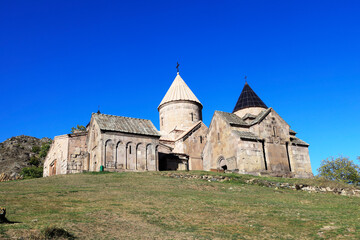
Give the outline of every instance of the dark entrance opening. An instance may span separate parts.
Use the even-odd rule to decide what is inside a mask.
[[[159,171],[163,171],[167,170],[167,163],[166,154],[163,153],[159,153]]]
[[[227,165],[224,165],[220,167],[224,170],[227,170]]]
[[[183,157],[178,155],[174,154],[159,153],[159,171],[161,171],[178,170],[180,165],[186,164],[188,164],[184,162],[185,160]],[[188,170],[188,167],[185,168]],[[186,161],[187,163],[187,158]]]

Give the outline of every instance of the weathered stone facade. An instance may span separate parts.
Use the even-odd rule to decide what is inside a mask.
[[[189,130],[185,132],[175,140],[174,152],[186,154],[189,158],[189,163],[188,170],[203,170],[202,156],[202,152],[206,142],[206,137],[208,130],[205,124],[201,120],[199,122],[192,126]]]
[[[202,120],[202,110],[201,112],[202,106],[199,104],[180,100],[180,101],[165,103],[159,107],[160,123],[160,131],[169,133],[176,128],[182,130],[187,129],[197,122]]]
[[[76,132],[78,133],[55,136],[53,143],[50,148],[44,163],[44,170],[43,175],[48,176],[60,174],[78,173],[88,169],[88,159],[89,155],[87,151],[86,144],[87,136],[86,132]]]
[[[98,171],[102,169],[110,171],[147,171],[170,170],[228,170],[241,173],[256,174],[269,174],[281,176],[312,177],[308,148],[308,144],[297,138],[295,132],[290,127],[272,108],[268,108],[246,83],[232,114],[216,110],[213,117],[209,129],[202,121],[202,105],[178,73],[158,108],[160,121],[160,132],[158,132],[152,123],[148,120],[116,116],[98,113],[93,113],[85,132],[79,132],[55,137],[54,142],[46,158],[44,166],[44,176],[59,174],[77,173],[84,171]]]
[[[203,148],[206,142],[206,137],[208,129],[202,121],[202,105],[195,95],[186,84],[178,72],[177,75],[163,99],[158,107],[160,120],[161,143],[172,148],[172,152],[179,158],[177,167],[173,164],[169,164],[170,160],[165,160],[168,164],[164,169],[179,170],[203,170],[202,157],[201,157]],[[174,163],[175,157],[170,161]]]
[[[308,150],[309,145],[296,137],[296,133],[290,129],[290,126],[271,108],[267,108],[265,104],[261,101],[248,85],[243,88],[248,91],[244,96],[244,90],[239,99],[244,101],[238,101],[233,113],[229,113],[216,111],[212,119],[203,153],[204,170],[219,169],[231,170],[242,173],[255,174],[269,174],[279,176],[312,177],[312,173]]]
[[[159,135],[140,135],[114,131],[101,130],[96,120],[92,120],[88,128],[90,133],[88,147],[88,151],[93,158],[90,160],[90,171],[99,171],[101,165],[104,166],[105,170],[117,170],[135,171],[158,170],[157,155],[157,147],[159,144]]]
[[[100,167],[103,166],[104,170],[113,171],[156,171],[159,167],[158,158],[159,138],[160,136],[152,123],[148,120],[128,118],[98,113],[94,113],[86,130],[88,131],[54,137],[54,142],[45,160],[44,167],[44,176],[49,176],[57,174],[61,174],[76,173],[86,171],[100,171]]]

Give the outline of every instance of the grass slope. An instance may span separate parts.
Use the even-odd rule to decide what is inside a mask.
[[[253,185],[242,184],[235,182],[210,182],[199,180],[174,179],[162,176],[158,173],[111,173],[99,174],[93,173],[66,175],[37,179],[6,182],[0,183],[0,207],[6,207],[8,220],[21,223],[9,224],[0,224],[0,238],[22,237],[27,238],[41,237],[43,229],[50,227],[64,228],[75,236],[81,239],[324,239],[360,239],[360,198],[341,196],[330,194],[311,194],[302,191],[280,190]]]

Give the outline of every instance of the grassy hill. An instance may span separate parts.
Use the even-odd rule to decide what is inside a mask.
[[[213,182],[192,179],[170,178],[155,172],[149,173],[93,173],[66,175],[37,179],[13,181],[0,183],[0,207],[6,207],[8,220],[20,223],[8,224],[0,224],[0,238],[40,238],[44,236],[44,229],[48,227],[57,227],[65,229],[76,237],[82,239],[360,239],[360,198],[336,195],[329,193],[310,193],[285,189],[278,189],[234,182]]]

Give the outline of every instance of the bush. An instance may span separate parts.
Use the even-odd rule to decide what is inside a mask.
[[[30,167],[26,167],[22,169],[20,174],[22,175],[24,179],[39,178],[41,178],[43,175],[43,168],[41,167],[32,166]]]
[[[70,233],[64,229],[62,228],[52,227],[48,227],[43,231],[46,239],[59,239],[57,238],[66,239],[75,239],[74,235]]]
[[[32,152],[38,154],[40,151],[40,147],[38,146],[33,146],[32,148]]]
[[[50,148],[51,144],[51,142],[47,142],[49,143],[43,143],[40,149],[39,155],[41,158],[46,157],[47,154]]]
[[[360,167],[352,161],[348,159],[350,158],[340,156],[340,157],[336,158],[332,157],[328,158],[327,159],[322,161],[320,168],[318,169],[319,175],[319,176],[329,180],[334,180],[343,182],[351,184],[358,185],[360,181]]]
[[[82,131],[86,131],[86,127],[85,127],[82,125],[77,125],[76,129],[75,127],[72,127],[71,129],[71,133],[73,133],[77,130]]]
[[[30,165],[38,167],[39,166],[41,162],[37,157],[33,156],[30,158],[29,165],[30,163]]]

